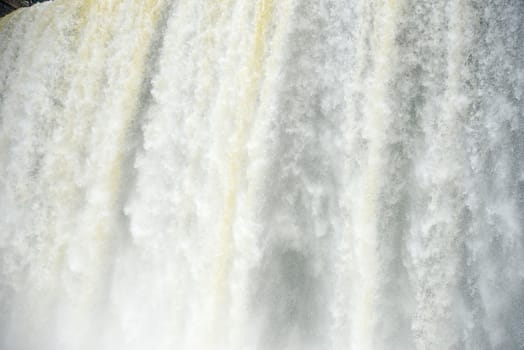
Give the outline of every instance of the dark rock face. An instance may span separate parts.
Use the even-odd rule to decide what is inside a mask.
[[[15,9],[7,5],[2,2],[0,2],[0,17],[2,17],[6,15]]]
[[[2,17],[8,14],[18,8],[23,7],[27,7],[38,2],[43,2],[49,0],[0,0],[0,17]]]

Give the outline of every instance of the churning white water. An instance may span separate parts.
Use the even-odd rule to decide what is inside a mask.
[[[0,21],[0,350],[310,350],[517,350],[524,349],[524,4],[523,0],[58,0],[15,12]]]

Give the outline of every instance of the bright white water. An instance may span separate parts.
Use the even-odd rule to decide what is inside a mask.
[[[0,21],[0,348],[7,350],[187,350],[315,349],[386,350],[511,350],[524,349],[524,2],[520,0],[245,0],[58,0],[18,11]]]

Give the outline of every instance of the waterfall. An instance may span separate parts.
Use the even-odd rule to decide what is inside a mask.
[[[484,0],[55,0],[16,11],[0,20],[0,348],[7,350],[411,350],[524,350],[524,2]]]

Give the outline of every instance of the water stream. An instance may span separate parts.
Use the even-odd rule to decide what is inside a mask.
[[[56,0],[16,11],[0,20],[0,348],[7,350],[314,350],[524,350],[524,2],[520,0],[96,0]]]

